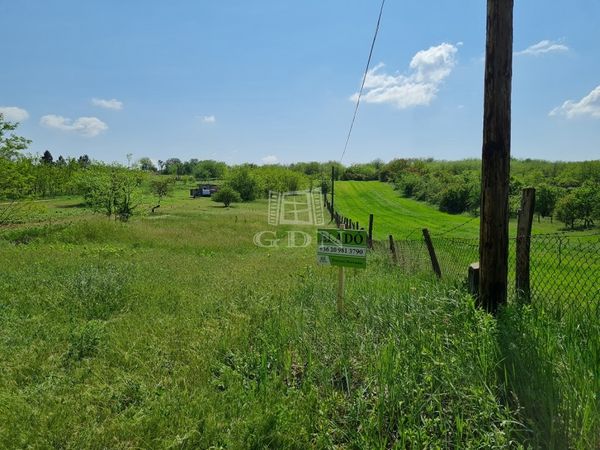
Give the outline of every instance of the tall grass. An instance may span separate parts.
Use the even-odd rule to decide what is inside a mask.
[[[266,203],[260,202],[228,209],[216,208],[209,201],[179,199],[165,206],[160,219],[138,218],[125,225],[91,216],[64,227],[50,227],[42,233],[29,232],[27,242],[17,242],[15,233],[0,238],[0,448],[515,448],[553,443],[582,448],[597,436],[597,403],[584,390],[590,381],[597,387],[594,354],[582,355],[583,343],[572,328],[551,326],[535,314],[510,309],[499,323],[474,307],[472,299],[460,289],[404,275],[391,266],[385,257],[373,254],[365,271],[347,271],[346,313],[340,317],[335,310],[335,269],[314,266],[314,248],[258,248],[251,243],[254,232],[266,229]],[[566,426],[551,428],[549,420],[534,420],[536,392],[556,392],[541,418],[559,412]],[[552,367],[553,377],[540,380],[526,374],[549,372],[538,368]],[[535,367],[526,365],[525,356],[537,351]],[[553,347],[543,347],[563,334],[569,337]],[[556,391],[537,386],[543,380],[551,380]],[[577,398],[585,402],[577,409]]]
[[[499,321],[500,334],[508,387],[515,394],[514,401],[522,407],[524,417],[528,426],[527,439],[537,447],[557,449],[568,448],[588,449],[600,447],[600,342],[600,323],[598,315],[590,315],[586,309],[569,309],[566,314],[557,315],[554,302],[547,305],[541,302],[533,306],[512,305],[505,309]]]

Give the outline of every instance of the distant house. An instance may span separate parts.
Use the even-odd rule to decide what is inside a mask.
[[[199,185],[197,188],[190,189],[190,196],[194,198],[199,197],[210,197],[214,193],[218,191],[219,187],[218,185],[210,184]]]

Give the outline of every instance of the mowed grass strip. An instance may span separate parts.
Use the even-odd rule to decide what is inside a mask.
[[[421,228],[428,228],[434,237],[443,233],[445,237],[454,238],[477,239],[479,235],[479,218],[466,214],[454,215],[441,212],[434,206],[411,199],[402,197],[399,192],[394,190],[391,184],[374,181],[337,181],[335,185],[335,210],[353,220],[358,220],[361,226],[367,229],[370,213],[374,214],[374,239],[387,239],[390,233],[397,239],[412,238],[421,238]],[[533,225],[533,234],[552,233],[560,231],[563,225],[558,222],[550,223],[546,218],[539,223],[536,218]],[[514,237],[516,230],[516,220],[510,219],[510,232]],[[576,235],[582,233],[570,233]]]
[[[451,215],[443,213],[425,203],[401,197],[398,192],[394,190],[390,184],[373,181],[360,182],[356,181],[340,181],[335,183],[335,208],[339,213],[359,222],[366,229],[368,225],[369,214],[374,214],[374,239],[386,239],[390,233],[397,239],[405,238],[410,235],[416,238],[421,236],[420,229],[429,228],[433,235],[438,234],[445,230],[462,224],[471,218],[466,215]],[[479,223],[477,218],[456,231],[453,235],[460,237],[470,237],[477,236]]]

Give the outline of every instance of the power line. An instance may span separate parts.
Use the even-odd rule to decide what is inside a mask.
[[[350,126],[347,136],[343,151],[340,159],[340,163],[341,163],[346,152],[356,118],[362,95],[369,69],[376,40],[378,35],[379,30],[383,11],[386,0],[382,0],[376,27],[375,31],[371,45],[369,55],[358,96],[354,111],[353,117]]]

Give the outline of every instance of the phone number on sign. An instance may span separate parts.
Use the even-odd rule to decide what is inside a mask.
[[[366,249],[364,248],[341,247],[337,246],[319,246],[317,252],[322,253],[338,255],[357,256],[366,256]]]

